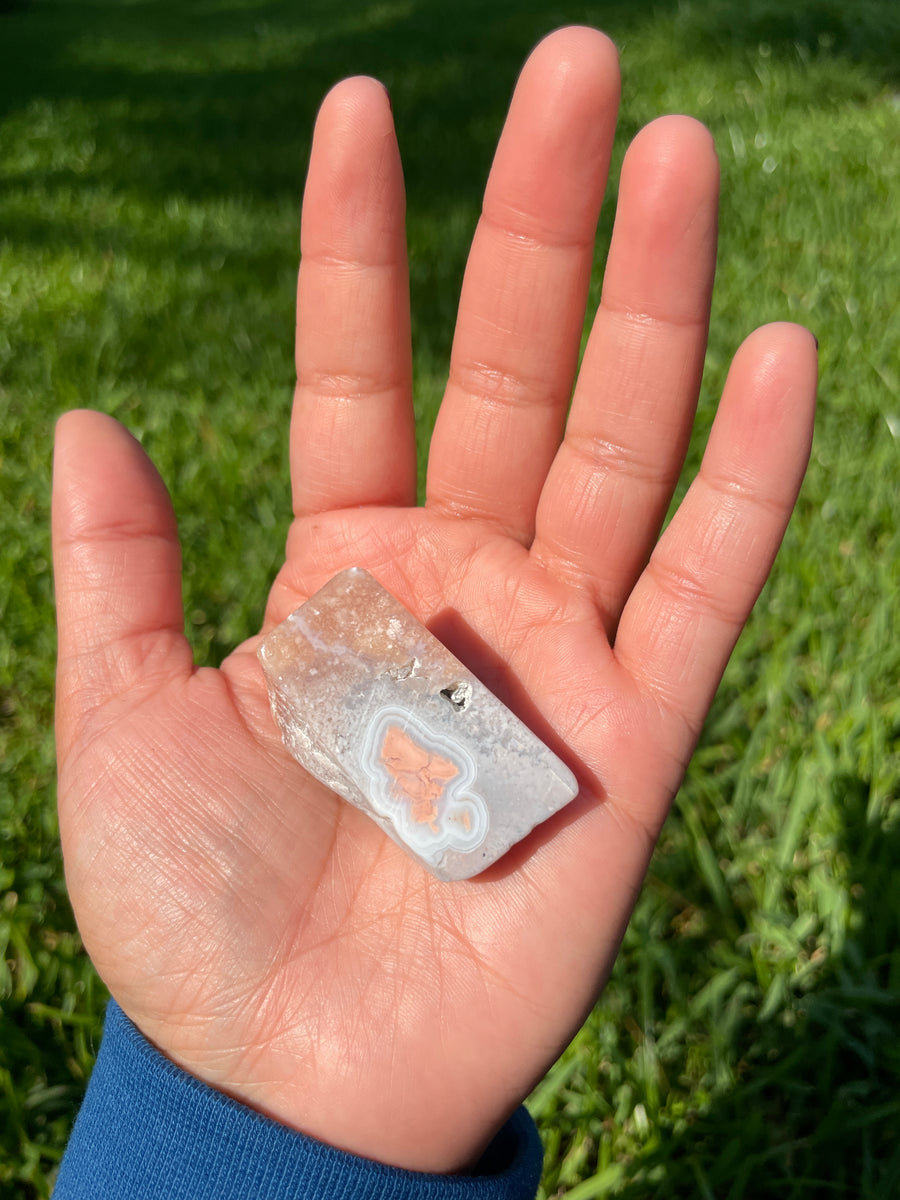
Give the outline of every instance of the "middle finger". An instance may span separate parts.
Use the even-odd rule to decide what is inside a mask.
[[[479,519],[529,544],[540,490],[559,443],[576,368],[592,262],[595,231],[613,137],[619,88],[617,53],[611,42],[597,30],[569,27],[549,36],[533,51],[519,79],[493,165],[464,280],[447,387],[431,443],[427,489],[428,507],[457,517]]]

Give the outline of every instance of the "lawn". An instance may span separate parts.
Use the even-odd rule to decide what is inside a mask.
[[[173,492],[185,547],[186,625],[199,661],[214,663],[260,622],[264,594],[280,556],[289,508],[285,431],[290,402],[298,211],[313,116],[324,90],[343,74],[376,73],[389,85],[407,172],[417,403],[423,449],[441,392],[462,270],[488,165],[516,72],[531,44],[557,24],[579,20],[603,26],[620,45],[625,80],[619,151],[641,124],[663,111],[688,111],[707,122],[716,136],[723,172],[720,266],[703,394],[685,479],[695,470],[731,353],[753,325],[782,317],[808,323],[821,341],[822,397],[811,467],[780,558],[726,676],[660,845],[611,982],[587,1024],[529,1101],[545,1137],[545,1197],[886,1197],[900,1195],[900,647],[897,594],[900,577],[900,235],[900,8],[891,0],[740,0],[574,3],[533,0],[209,0],[187,5],[164,0],[0,0],[0,1194],[13,1198],[46,1197],[97,1046],[105,994],[80,948],[63,886],[54,804],[53,698],[54,634],[48,527],[50,449],[54,417],[75,404],[111,411],[141,437]],[[591,303],[596,303],[613,203],[602,217]]]

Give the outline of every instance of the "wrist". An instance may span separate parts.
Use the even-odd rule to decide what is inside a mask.
[[[540,1175],[541,1150],[535,1127],[523,1109],[513,1115],[468,1175],[437,1175],[403,1170],[338,1150],[261,1115],[181,1070],[152,1046],[112,1001],[97,1065],[59,1176],[55,1200],[128,1196],[136,1200],[154,1197],[229,1200],[292,1200],[308,1194],[335,1198],[374,1194],[381,1200],[434,1196],[454,1200],[527,1200],[534,1195]]]

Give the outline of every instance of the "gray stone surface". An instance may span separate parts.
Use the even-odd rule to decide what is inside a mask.
[[[406,609],[367,572],[354,567],[336,576],[267,636],[259,651],[274,715],[288,750],[306,769],[342,797],[369,814],[382,829],[439,879],[465,879],[482,871],[577,794],[577,784],[570,770]]]

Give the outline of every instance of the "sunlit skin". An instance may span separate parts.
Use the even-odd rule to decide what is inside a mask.
[[[525,65],[497,151],[462,290],[446,392],[430,449],[425,507],[416,507],[403,180],[387,95],[375,80],[350,78],[329,93],[318,116],[304,200],[296,348],[298,378],[290,438],[294,517],[265,617],[268,630],[341,569],[362,565],[437,633],[576,771],[580,796],[485,876],[460,884],[434,880],[366,818],[308,777],[286,752],[271,717],[253,637],[216,670],[195,668],[183,630],[179,543],[168,493],[140,446],[111,418],[84,410],[64,416],[57,431],[53,511],[59,638],[58,704],[59,808],[68,886],[87,949],[112,992],[147,1038],[190,1072],[284,1123],[367,1157],[433,1172],[465,1168],[565,1046],[604,984],[662,824],[733,645],[771,566],[806,466],[813,419],[817,351],[807,331],[783,323],[756,330],[736,352],[699,474],[661,538],[659,534],[691,430],[704,353],[716,248],[718,165],[708,132],[689,117],[662,117],[638,134],[625,158],[601,304],[575,381],[596,226],[613,136],[620,81],[615,49],[599,32],[567,28],[542,41]]]

